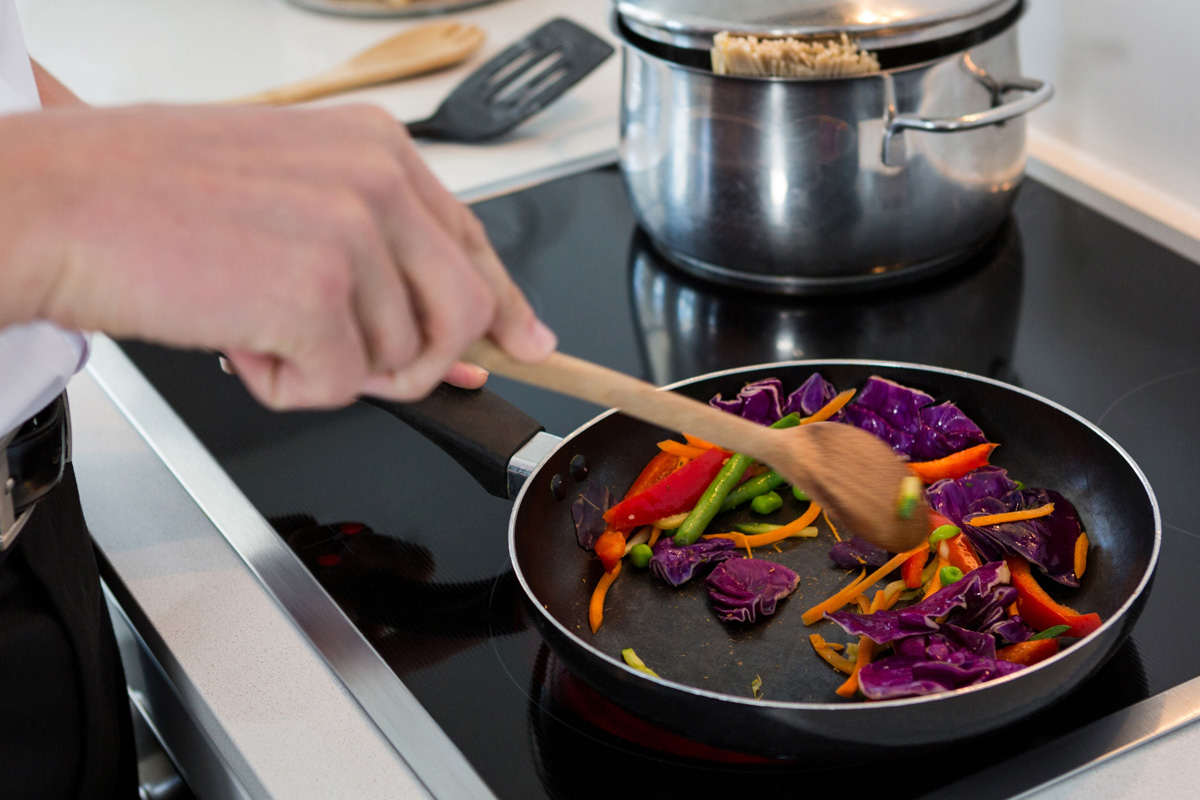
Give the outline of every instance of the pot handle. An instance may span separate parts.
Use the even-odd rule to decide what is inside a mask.
[[[482,487],[492,495],[506,499],[514,497],[521,484],[547,450],[542,439],[559,440],[543,432],[543,426],[497,394],[486,389],[466,390],[441,383],[427,398],[409,403],[400,403],[367,396],[360,397],[360,401],[380,409],[411,426],[462,465]],[[536,454],[525,457],[534,441],[538,443]]]
[[[1009,91],[1020,91],[1029,93],[1019,99],[999,105],[989,110],[953,118],[928,118],[915,115],[895,115],[886,120],[883,141],[883,161],[885,165],[896,166],[898,161],[899,143],[895,139],[907,129],[938,133],[950,133],[1001,124],[1027,113],[1048,101],[1054,94],[1053,85],[1045,81],[1026,78],[1016,78],[997,83],[992,89],[997,97]]]

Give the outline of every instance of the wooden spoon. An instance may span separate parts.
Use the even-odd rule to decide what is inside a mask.
[[[906,518],[899,513],[902,479],[913,475],[887,444],[872,434],[849,425],[837,423],[818,423],[777,430],[759,425],[679,394],[659,390],[651,384],[589,362],[557,352],[541,362],[531,364],[517,361],[489,342],[480,340],[471,347],[463,358],[506,377],[606,406],[617,407],[629,415],[674,431],[685,431],[772,466],[795,485],[801,487],[849,531],[895,554],[913,548],[929,535],[928,520],[922,498]]]
[[[394,80],[454,65],[464,60],[479,48],[485,37],[480,27],[452,22],[435,22],[406,30],[360,53],[347,61],[311,78],[273,89],[225,101],[229,104],[266,104],[281,105],[304,101],[339,92]]]

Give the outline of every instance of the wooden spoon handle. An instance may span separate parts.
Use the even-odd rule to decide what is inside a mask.
[[[554,353],[539,363],[518,362],[489,341],[478,341],[469,348],[463,358],[498,374],[608,407],[617,407],[629,415],[674,431],[686,431],[731,450],[745,453],[768,463],[774,459],[779,442],[766,429],[735,415],[725,413],[694,399],[672,392],[661,391],[651,384],[591,362],[560,353]]]
[[[466,26],[456,23],[432,23],[408,30],[357,55],[345,62],[315,76],[286,85],[224,101],[228,105],[262,104],[281,105],[296,103],[375,84],[393,81],[457,64],[477,50],[484,40],[484,32],[475,26]]]

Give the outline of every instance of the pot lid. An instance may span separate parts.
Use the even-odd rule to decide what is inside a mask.
[[[708,49],[715,34],[722,31],[763,36],[808,36],[847,33],[865,49],[872,50],[930,42],[971,31],[1002,16],[1020,4],[1020,0],[857,0],[678,0],[615,0],[615,8],[622,22],[639,35],[652,40],[682,47]]]

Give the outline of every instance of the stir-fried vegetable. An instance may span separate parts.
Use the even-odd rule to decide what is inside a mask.
[[[588,607],[593,630],[599,628],[605,595],[624,558],[674,587],[703,574],[714,614],[728,624],[761,625],[800,584],[801,576],[775,559],[801,543],[779,545],[793,538],[836,538],[828,556],[841,568],[859,570],[856,578],[799,615],[807,626],[830,620],[858,641],[842,645],[814,632],[809,638],[816,654],[848,677],[835,691],[839,696],[884,699],[951,690],[986,681],[1039,663],[1060,651],[1063,637],[1084,637],[1101,625],[1097,613],[1080,613],[1053,600],[1038,584],[1030,565],[1060,584],[1076,587],[1087,565],[1089,542],[1072,504],[1054,490],[1027,488],[989,461],[997,446],[953,403],[935,404],[931,395],[876,377],[841,393],[816,373],[797,390],[785,396],[781,381],[769,379],[748,384],[733,399],[713,398],[711,405],[762,424],[780,427],[824,421],[855,425],[876,434],[909,460],[912,471],[897,499],[898,513],[915,513],[923,498],[931,508],[929,539],[905,553],[888,553],[852,535],[843,538],[828,515],[798,487],[791,487],[792,496],[809,507],[799,516],[776,490],[786,483],[771,467],[684,433],[686,444],[668,439],[619,504],[592,487],[577,501],[579,543],[589,542],[606,569]],[[724,533],[705,533],[710,524],[747,503],[764,522],[724,522]],[[753,550],[773,545],[763,558]],[[658,538],[663,529],[676,531],[668,538]]]

